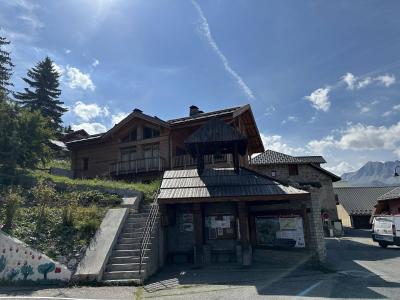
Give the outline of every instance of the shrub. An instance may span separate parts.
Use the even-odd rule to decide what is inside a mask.
[[[39,212],[37,222],[38,229],[40,228],[43,223],[46,219],[46,208],[51,204],[56,202],[58,197],[55,189],[53,185],[48,182],[43,181],[39,181],[37,185],[31,190],[33,197],[39,208]]]
[[[86,190],[88,191],[75,192],[71,193],[72,198],[73,197],[77,197],[78,201],[79,204],[83,206],[88,206],[96,204],[104,207],[109,206],[113,206],[118,205],[120,204],[122,200],[120,196],[113,194],[104,193],[97,190]]]
[[[4,229],[5,231],[9,231],[12,229],[14,217],[18,209],[22,202],[22,198],[18,192],[19,191],[14,191],[10,189],[5,198],[5,222]]]
[[[99,221],[94,219],[90,219],[83,222],[81,222],[77,227],[77,229],[80,235],[80,238],[85,240],[88,239],[94,235],[96,231],[99,226]]]

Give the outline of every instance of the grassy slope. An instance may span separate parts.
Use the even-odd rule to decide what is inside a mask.
[[[142,192],[144,193],[145,199],[147,201],[152,201],[156,192],[160,185],[160,180],[156,180],[150,183],[131,183],[123,181],[108,180],[96,178],[94,179],[72,179],[60,176],[51,175],[45,171],[36,170],[29,173],[36,179],[43,179],[50,180],[57,184],[58,183],[66,184],[71,187],[78,186],[84,186],[96,188],[115,188],[132,190]]]

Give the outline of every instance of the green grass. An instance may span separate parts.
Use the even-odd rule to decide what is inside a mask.
[[[9,233],[32,247],[44,253],[55,260],[58,255],[66,256],[69,259],[73,257],[83,245],[88,245],[96,230],[99,226],[108,208],[96,206],[84,207],[76,207],[73,211],[73,224],[69,225],[64,225],[62,219],[63,209],[58,207],[46,207],[46,218],[39,227],[37,223],[38,221],[39,209],[36,205],[31,207],[19,207],[14,218],[13,227]],[[4,211],[0,210],[0,224],[4,216]]]
[[[71,168],[71,162],[68,160],[51,160],[45,164],[45,168],[52,168],[50,167],[65,169],[70,170]]]
[[[45,171],[37,170],[33,171],[30,171],[29,175],[38,180],[44,179],[45,180],[50,180],[56,184],[64,184],[72,188],[74,187],[100,188],[98,189],[125,189],[135,191],[143,192],[145,201],[153,201],[155,193],[158,189],[160,185],[160,180],[156,180],[152,182],[148,183],[132,183],[123,181],[115,180],[109,180],[97,178],[91,179],[71,179],[66,177],[60,176],[52,175]]]

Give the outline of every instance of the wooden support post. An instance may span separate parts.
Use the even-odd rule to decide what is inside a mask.
[[[245,266],[250,266],[252,263],[252,249],[250,241],[249,222],[248,212],[248,208],[246,202],[239,202],[238,205],[239,225],[241,245],[242,247],[242,265]]]
[[[193,225],[194,243],[195,241],[194,250],[194,262],[196,266],[201,266],[203,263],[203,245],[204,241],[203,228],[203,212],[201,203],[194,203],[193,206]]]

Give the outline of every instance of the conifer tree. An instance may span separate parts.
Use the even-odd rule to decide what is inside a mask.
[[[10,89],[8,89],[14,85],[10,82],[12,74],[12,70],[14,66],[12,62],[10,57],[10,53],[4,49],[4,46],[6,46],[11,43],[4,37],[0,37],[0,93],[7,95],[9,92],[10,94]]]
[[[30,86],[23,91],[25,92],[16,93],[15,98],[20,101],[23,106],[31,111],[39,110],[41,114],[49,120],[51,129],[52,128],[59,133],[62,129],[62,122],[61,117],[67,110],[62,106],[63,102],[59,100],[62,91],[59,88],[59,79],[60,75],[56,70],[51,59],[47,57],[42,61],[41,61],[33,68],[27,71],[27,77],[22,79]]]

